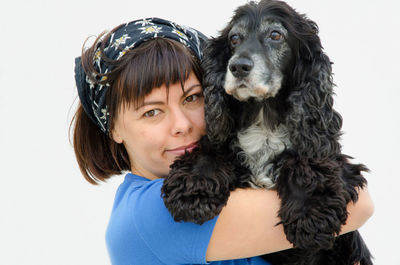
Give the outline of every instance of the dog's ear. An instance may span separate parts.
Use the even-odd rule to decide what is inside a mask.
[[[339,139],[341,134],[342,118],[333,108],[333,88],[331,63],[328,57],[324,54],[318,34],[318,28],[315,23],[307,19],[303,16],[299,16],[297,24],[297,48],[294,53],[295,59],[295,64],[291,74],[293,91],[290,94],[288,99],[292,109],[287,118],[288,129],[291,136],[291,140],[295,147],[302,155],[306,156],[318,154],[321,158],[325,158],[340,152],[341,147],[339,143]]]
[[[204,58],[202,62],[202,66],[205,72],[203,83],[204,87],[205,107],[205,113],[207,134],[211,142],[215,144],[221,144],[225,142],[231,133],[234,127],[234,120],[231,113],[231,105],[232,97],[226,94],[224,88],[224,83],[227,66],[231,53],[227,40],[227,35],[228,29],[224,29],[219,37],[210,39],[204,51]]]

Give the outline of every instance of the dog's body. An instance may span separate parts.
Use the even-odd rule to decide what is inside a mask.
[[[287,128],[282,124],[274,129],[269,128],[264,121],[263,109],[262,108],[254,123],[249,127],[238,132],[235,144],[241,150],[238,154],[242,161],[242,165],[251,170],[251,180],[250,184],[254,187],[271,188],[275,185],[276,175],[274,175],[273,161],[275,157],[283,152],[287,148],[291,146]]]
[[[165,204],[175,219],[201,223],[216,216],[225,204],[231,191],[236,188],[250,186],[276,189],[282,201],[279,214],[287,237],[298,249],[266,256],[266,259],[281,264],[368,264],[372,264],[370,254],[357,231],[335,239],[347,217],[346,203],[358,200],[356,189],[367,184],[360,172],[368,170],[362,165],[351,164],[347,156],[342,154],[339,141],[342,122],[341,116],[333,109],[331,63],[328,57],[323,53],[316,24],[296,12],[282,1],[262,0],[259,4],[252,2],[237,9],[234,17],[218,38],[212,39],[205,50],[203,65],[205,70],[204,91],[206,107],[207,136],[202,138],[198,149],[182,157],[173,164],[170,174],[166,177],[162,190]]]

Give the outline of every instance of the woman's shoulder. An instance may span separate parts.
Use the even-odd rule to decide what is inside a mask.
[[[173,218],[164,205],[161,195],[162,179],[154,180],[150,180],[134,175],[127,175],[117,192],[114,205],[107,230],[107,244],[109,249],[112,248],[116,253],[122,251],[121,249],[136,253],[138,248],[146,247],[147,255],[152,255],[166,264],[202,264],[205,260],[205,255],[207,248],[216,220],[216,218],[200,226],[192,223],[175,222]],[[135,245],[137,250],[127,249],[127,244],[131,247]],[[122,245],[118,242],[124,242]]]
[[[112,212],[108,224],[106,234],[106,242],[110,258],[113,264],[124,264],[129,263],[133,260],[138,261],[138,264],[162,264],[154,254],[151,249],[147,246],[140,233],[140,228],[136,226],[135,210],[137,201],[142,190],[147,188],[154,184],[144,178],[129,173],[125,177],[124,181],[119,187],[116,193]]]
[[[170,215],[165,208],[161,196],[162,179],[150,180],[128,172],[123,182],[119,187],[116,193],[111,215],[110,217],[108,229],[113,226],[117,226],[121,229],[131,230],[136,229],[140,233],[147,232],[147,230],[154,230],[157,225],[152,221],[155,220],[164,221],[169,219]]]

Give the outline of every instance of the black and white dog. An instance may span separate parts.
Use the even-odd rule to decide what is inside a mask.
[[[166,177],[162,191],[165,204],[176,220],[181,220],[202,223],[216,216],[227,202],[230,192],[236,188],[249,186],[276,189],[282,201],[279,216],[288,240],[295,245],[295,249],[266,256],[267,260],[281,264],[372,264],[370,254],[358,232],[354,232],[335,238],[347,218],[347,203],[358,200],[357,189],[367,184],[361,173],[368,168],[359,164],[350,164],[348,156],[342,154],[339,140],[341,133],[342,118],[333,108],[333,86],[330,59],[324,54],[318,34],[318,27],[313,21],[298,13],[284,2],[272,0],[262,0],[258,3],[251,2],[237,9],[231,21],[218,37],[210,40],[205,51],[203,66],[205,70],[204,91],[206,111],[207,135],[202,138],[198,149],[182,157],[172,165],[170,174]]]

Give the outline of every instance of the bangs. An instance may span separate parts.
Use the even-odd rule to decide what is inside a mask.
[[[176,41],[164,38],[157,38],[146,42],[135,48],[123,56],[124,63],[124,67],[111,90],[118,94],[116,100],[110,100],[116,102],[117,106],[114,107],[129,107],[131,103],[136,109],[143,104],[145,96],[151,93],[153,89],[166,85],[167,89],[173,84],[180,83],[183,89],[184,82],[188,79],[192,70],[200,81],[202,80],[200,64],[196,56],[192,55],[188,48]]]

